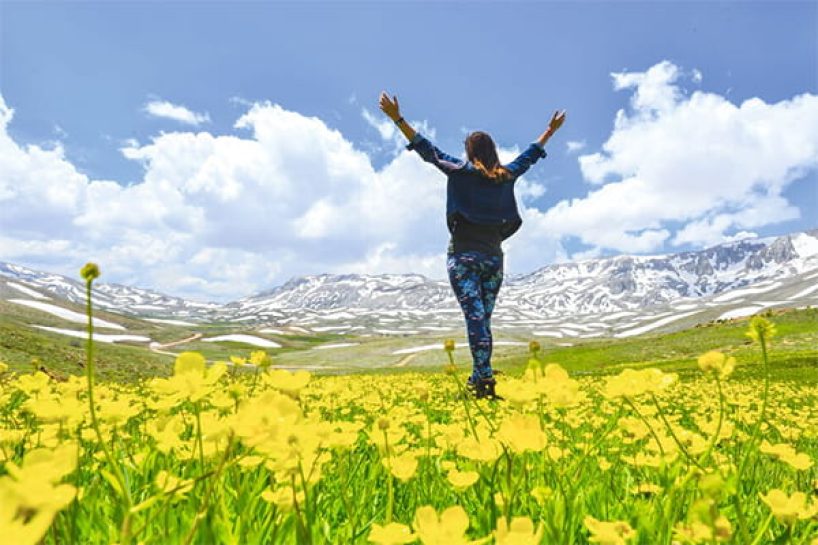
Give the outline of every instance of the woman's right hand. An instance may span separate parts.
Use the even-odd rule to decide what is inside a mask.
[[[549,123],[549,131],[552,133],[556,132],[562,125],[565,119],[565,110],[561,111],[557,110],[554,113]]]
[[[400,118],[399,106],[397,96],[394,96],[391,100],[388,94],[384,91],[382,91],[379,101],[380,109],[389,117],[394,121]]]

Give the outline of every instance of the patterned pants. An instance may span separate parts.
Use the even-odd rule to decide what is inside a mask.
[[[474,251],[450,254],[447,259],[447,269],[450,282],[463,311],[466,323],[470,348],[473,360],[473,371],[469,381],[475,382],[478,378],[489,378],[493,376],[490,360],[492,351],[492,337],[490,327],[490,319],[503,278],[503,257],[489,255]]]

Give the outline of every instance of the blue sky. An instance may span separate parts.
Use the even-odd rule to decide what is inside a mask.
[[[567,122],[546,148],[550,155],[530,169],[518,193],[529,232],[506,243],[509,273],[525,273],[553,261],[625,253],[662,253],[702,247],[738,236],[771,235],[818,227],[818,173],[816,169],[814,99],[818,91],[818,2],[310,2],[295,3],[217,2],[34,2],[0,3],[0,93],[8,111],[6,160],[16,155],[14,176],[0,172],[1,260],[72,273],[89,256],[110,264],[108,281],[128,282],[202,299],[226,299],[282,283],[292,276],[325,272],[418,272],[439,278],[445,277],[444,178],[400,146],[402,136],[376,124],[385,119],[376,102],[382,89],[398,96],[404,116],[451,154],[460,154],[466,130],[486,129],[510,158],[538,136],[555,108],[567,109]],[[25,203],[42,202],[26,184],[37,173],[30,145],[52,154],[38,167],[72,170],[71,206],[32,220]],[[346,238],[337,233],[373,192],[387,193],[391,186],[396,194],[368,204],[383,208],[399,206],[418,191],[435,205],[408,211],[403,227],[383,224],[390,211],[366,218],[367,230],[348,226]],[[149,204],[165,181],[179,190],[160,199],[176,203],[184,226],[167,217],[123,222],[121,212],[104,214],[105,194],[127,210],[138,194]],[[656,199],[626,212],[599,203],[653,192],[675,204],[681,197],[673,189],[686,182],[691,177],[696,202],[661,214]],[[223,159],[237,189],[229,194],[200,195],[202,170]],[[345,152],[343,182],[317,181],[328,170],[298,170],[312,157],[336,157]],[[661,165],[685,165],[683,148],[699,143],[690,163],[721,165],[692,169],[669,186]],[[205,119],[194,124],[146,107],[151,103],[181,106]],[[716,191],[706,203],[700,196],[719,184],[729,171],[735,199]],[[162,171],[158,154],[186,165],[184,175]],[[220,210],[244,217],[243,209],[256,220],[213,223]],[[228,137],[258,143],[258,150],[234,151]],[[262,234],[295,229],[298,245]],[[283,145],[261,136],[264,127],[290,135]],[[140,192],[101,191],[105,180]],[[243,152],[258,168],[240,175]],[[372,179],[348,194],[358,172]],[[53,200],[65,187],[38,187]],[[265,215],[289,218],[287,224],[259,220]],[[614,127],[620,109],[629,123]],[[282,184],[278,193],[259,189],[271,185]],[[312,199],[286,200],[297,193]],[[697,103],[695,93],[713,100]]]

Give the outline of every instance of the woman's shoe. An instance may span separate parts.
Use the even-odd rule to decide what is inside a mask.
[[[486,398],[497,400],[502,400],[504,398],[496,394],[495,390],[496,380],[492,377],[490,378],[480,378],[474,385],[474,395],[477,399]]]

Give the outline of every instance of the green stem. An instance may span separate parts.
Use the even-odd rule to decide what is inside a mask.
[[[702,464],[706,461],[718,440],[723,423],[725,409],[724,396],[720,378],[716,375],[716,380],[719,397],[719,417],[716,430],[708,445],[707,449],[701,456],[697,465]]]
[[[764,369],[764,390],[761,410],[760,408],[759,416],[753,427],[750,439],[743,449],[741,461],[738,466],[736,479],[737,485],[736,495],[734,497],[734,505],[740,522],[739,527],[744,542],[748,541],[749,536],[746,526],[742,503],[741,502],[742,486],[742,477],[749,459],[750,452],[752,451],[757,441],[761,426],[766,416],[769,393],[769,385],[770,381],[769,372],[769,364],[766,347],[766,340],[763,335],[759,335],[759,340],[761,345]],[[768,521],[765,526],[769,525]]]
[[[203,440],[201,423],[199,402],[198,401],[194,404],[197,427],[197,435],[198,449],[201,467],[202,472],[204,472],[205,466],[204,462],[203,445]]]
[[[659,415],[669,432],[672,438],[686,458],[695,465],[700,468],[702,468],[698,461],[691,456],[685,447],[677,437],[665,415],[661,408],[655,395],[651,391],[651,396],[657,409]]]
[[[468,407],[468,401],[466,398],[466,393],[459,380],[453,372],[452,376],[457,386],[459,394],[465,410],[470,429],[475,439],[478,440],[478,436],[476,431],[476,427]]]
[[[123,545],[129,545],[131,540],[130,525],[131,514],[130,510],[133,505],[124,475],[118,463],[116,463],[103,437],[96,412],[94,397],[94,384],[95,380],[93,353],[93,322],[91,296],[91,289],[92,281],[88,280],[86,284],[86,314],[88,318],[88,323],[87,327],[88,337],[86,351],[86,372],[88,387],[91,422],[99,443],[111,468],[120,490],[120,494],[125,502],[126,506],[125,515],[120,530],[120,540]]]
[[[386,523],[388,524],[392,522],[393,510],[393,480],[391,460],[391,456],[389,450],[388,437],[385,429],[382,430],[384,436],[385,450],[387,462],[387,496],[386,519]]]
[[[210,482],[206,493],[202,503],[202,507],[197,513],[194,519],[194,523],[184,541],[184,545],[189,545],[192,541],[198,527],[209,507],[212,494],[221,473],[227,461],[233,442],[233,436],[231,435],[226,446],[224,454],[214,475]]]
[[[647,420],[636,407],[634,403],[627,397],[623,395],[623,397],[630,406],[641,420],[645,423],[654,439],[657,443],[660,453],[664,458],[665,452],[660,440],[658,436],[653,428]]]
[[[764,536],[764,534],[767,530],[774,516],[771,513],[764,522],[754,538],[750,545],[757,545],[763,541],[761,541]]]

